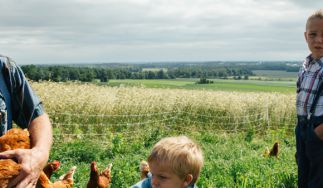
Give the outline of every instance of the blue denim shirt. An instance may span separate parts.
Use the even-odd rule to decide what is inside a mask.
[[[136,185],[131,186],[131,188],[152,188],[151,181],[151,179],[152,177],[150,173],[148,176],[148,178],[146,178],[135,184]],[[199,188],[195,185],[191,185],[187,187],[185,188]]]
[[[12,128],[12,121],[14,121],[19,127],[27,129],[32,120],[44,113],[44,110],[41,102],[38,97],[33,91],[23,73],[21,69],[17,66],[15,62],[8,57],[0,55],[0,71],[1,69],[0,78],[0,136],[4,134],[8,130]]]

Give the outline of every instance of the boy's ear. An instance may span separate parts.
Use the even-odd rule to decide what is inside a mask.
[[[186,187],[190,185],[193,179],[193,175],[192,174],[188,174],[184,180],[184,187]]]

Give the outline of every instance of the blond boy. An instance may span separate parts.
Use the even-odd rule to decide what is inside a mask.
[[[320,9],[312,14],[308,19],[306,25],[305,38],[311,53],[305,60],[303,66],[300,70],[297,83],[297,97],[296,101],[297,115],[298,120],[295,132],[296,132],[296,145],[297,155],[296,153],[298,168],[298,187],[323,187],[323,99],[322,95],[323,71],[323,9]]]
[[[194,142],[186,136],[179,136],[177,137],[169,137],[161,139],[157,144],[155,144],[148,158],[148,162],[150,167],[151,172],[151,176],[143,180],[132,186],[132,188],[194,188],[198,187],[195,184],[199,176],[201,169],[203,165],[203,157],[201,148]]]

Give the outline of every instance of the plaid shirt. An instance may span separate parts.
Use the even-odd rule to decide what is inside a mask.
[[[44,112],[41,102],[35,94],[28,83],[21,69],[9,58],[5,56],[0,55],[0,94],[0,135],[4,134],[7,130],[11,129],[12,125],[12,120],[19,126],[23,128],[27,128],[33,119],[43,114]]]
[[[323,56],[321,59],[315,60],[310,56],[308,56],[305,60],[302,67],[301,67],[298,75],[297,88],[297,97],[296,101],[297,115],[300,116],[307,116],[309,112],[315,96],[317,92],[318,87],[323,80]],[[322,116],[323,114],[323,97],[319,97],[319,99],[315,108],[313,116]]]

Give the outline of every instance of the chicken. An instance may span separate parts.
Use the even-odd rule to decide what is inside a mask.
[[[19,128],[14,128],[10,130],[6,132],[6,134],[0,137],[0,152],[17,149],[19,148],[24,149],[28,149],[30,148],[30,144],[29,133],[27,130],[17,129]],[[11,159],[0,159],[0,187],[7,187],[7,185],[10,180],[14,178],[18,175],[21,168],[20,165],[13,160]]]
[[[110,163],[107,168],[100,173],[99,172],[97,168],[96,163],[94,160],[91,164],[91,167],[90,178],[87,184],[87,188],[110,188],[111,178],[111,172],[112,164]]]
[[[23,129],[16,128],[12,128],[14,129],[11,129],[4,135],[0,137],[0,152],[17,149],[28,149],[30,148],[30,144],[29,133],[27,129],[21,130]]]
[[[49,179],[50,179],[53,173],[53,172],[57,171],[60,166],[60,162],[56,160],[53,161],[48,163],[47,164],[44,168],[43,170],[46,175],[48,178]]]
[[[267,149],[269,148],[267,146],[266,149],[263,155],[265,157],[273,156],[274,157],[278,157],[279,149],[279,143],[277,142],[275,142],[271,150]]]
[[[271,150],[270,151],[269,156],[279,157],[278,156],[279,150],[279,146],[278,142],[275,142]]]
[[[43,172],[47,177],[49,181],[51,177],[53,173],[53,172],[57,171],[60,165],[60,162],[56,160],[55,160],[51,162],[48,162],[46,166],[44,167]],[[36,186],[38,188],[43,187],[40,184],[40,183],[39,179]]]
[[[143,161],[145,160],[141,161],[140,166],[140,178],[143,179],[147,178],[148,177],[148,173],[150,172],[149,164],[145,161]]]
[[[268,157],[270,152],[269,148],[267,147],[266,147],[264,152],[263,155],[264,157]]]
[[[58,180],[53,183],[50,180],[43,171],[40,175],[39,178],[37,188],[72,188],[74,183],[73,176],[76,169],[76,166],[73,166],[69,171],[61,176],[60,177]]]
[[[18,175],[21,168],[19,164],[10,159],[6,159],[4,160],[0,160],[0,186],[1,188],[8,187],[7,184],[8,186],[9,181],[16,177]]]

